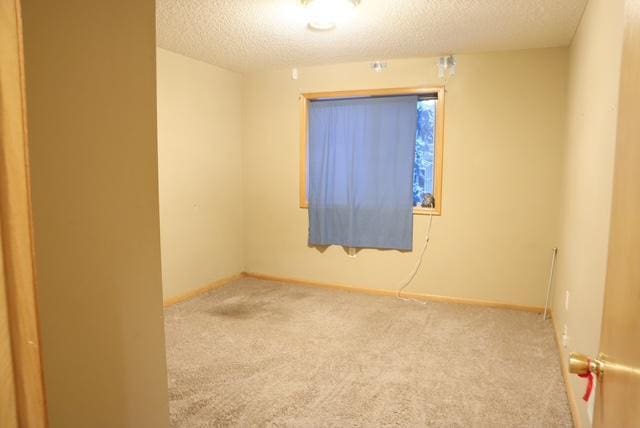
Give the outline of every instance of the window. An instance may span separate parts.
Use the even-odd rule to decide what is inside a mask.
[[[437,215],[441,214],[442,200],[442,171],[444,108],[444,88],[420,88],[369,90],[303,94],[301,98],[300,185],[300,207],[308,208],[307,166],[308,122],[308,115],[309,103],[315,100],[341,99],[367,97],[380,97],[402,95],[418,95],[418,101],[416,107],[418,114],[418,123],[416,131],[416,145],[413,176],[413,196],[414,214],[430,214]],[[432,201],[432,206],[424,203]]]

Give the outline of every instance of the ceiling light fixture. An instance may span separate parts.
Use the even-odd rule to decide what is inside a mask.
[[[325,31],[335,28],[337,23],[350,15],[361,0],[300,0],[302,5],[306,7],[308,15],[308,27],[314,30]]]

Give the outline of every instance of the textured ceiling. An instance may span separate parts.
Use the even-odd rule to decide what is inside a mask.
[[[363,60],[387,59],[416,56],[433,56],[449,53],[465,53],[562,46],[569,44],[588,0],[362,0],[352,17],[330,32],[318,32],[307,29],[305,11],[298,0],[157,0],[157,42],[160,47],[239,72],[247,72],[268,69]]]

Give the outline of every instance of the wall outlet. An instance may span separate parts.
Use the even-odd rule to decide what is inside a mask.
[[[570,294],[568,290],[565,293],[565,311],[568,311],[569,309],[569,304]]]

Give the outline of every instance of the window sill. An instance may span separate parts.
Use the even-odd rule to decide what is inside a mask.
[[[440,209],[430,208],[414,207],[413,210],[413,214],[416,215],[425,215],[440,216],[441,214]]]
[[[416,215],[425,215],[440,216],[441,214],[440,210],[432,208],[413,207],[413,214]],[[300,203],[300,208],[304,209],[308,209],[308,203],[302,203],[301,205]]]

